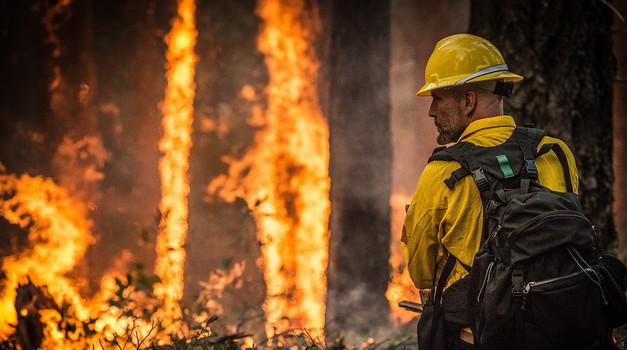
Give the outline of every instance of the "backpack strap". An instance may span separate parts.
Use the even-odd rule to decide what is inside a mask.
[[[535,159],[538,156],[536,151],[538,146],[542,139],[546,134],[544,130],[528,127],[517,127],[512,136],[518,143],[523,156],[524,166],[526,178],[532,180],[538,180],[538,171],[535,163]]]
[[[457,161],[461,167],[452,172],[450,177],[443,181],[449,189],[453,189],[456,183],[465,177],[471,174],[482,196],[489,188],[489,184],[484,172],[476,158],[473,152],[473,148],[478,147],[470,143],[462,142],[445,149],[437,148],[429,159],[429,162],[436,160],[449,161]]]
[[[427,344],[427,348],[431,348],[434,340],[435,334],[433,325],[437,324],[438,318],[443,317],[442,310],[441,299],[444,288],[453,269],[457,260],[451,253],[449,255],[441,273],[439,279],[437,283],[437,288],[435,284],[437,267],[434,273],[433,282],[432,286],[435,288],[435,292],[432,298],[432,302],[434,307],[433,312],[432,326],[429,336]]]
[[[486,196],[485,193],[490,188],[489,183],[486,176],[485,176],[484,172],[471,149],[470,149],[463,153],[463,157],[467,162],[471,172],[471,174],[482,196]]]
[[[443,181],[449,189],[453,189],[456,183],[466,176],[472,175],[475,182],[483,198],[487,200],[487,191],[491,188],[482,168],[472,151],[478,146],[465,142],[461,142],[449,147],[440,147],[435,149],[432,155],[429,159],[429,162],[436,160],[449,161],[456,161],[462,166],[451,173],[450,177]],[[537,168],[535,164],[536,152],[539,143],[545,135],[545,131],[531,127],[516,127],[510,138],[514,140],[519,146],[524,158],[525,177],[532,180],[537,180],[538,176]],[[508,174],[508,178],[516,175],[508,165],[506,156],[498,159],[502,166],[502,170]]]
[[[567,192],[573,193],[573,187],[570,175],[570,169],[567,158],[565,152],[561,146],[556,143],[547,143],[542,146],[538,152],[537,157],[539,157],[547,153],[552,150],[556,155],[563,169],[565,181]]]
[[[453,255],[449,253],[449,257],[448,257],[441,273],[436,288],[436,273],[434,272],[433,282],[432,285],[435,290],[435,294],[433,299],[434,305],[439,305],[445,285],[449,278],[453,270],[456,263],[458,263],[469,273],[472,267],[462,263]]]
[[[462,155],[457,144],[448,148],[444,146],[436,148],[433,152],[428,161],[428,162],[435,161],[456,161],[462,165],[460,168],[452,172],[450,177],[443,181],[449,189],[454,189],[455,183],[459,181],[464,177],[470,174],[469,170],[465,168],[461,162],[462,158]]]
[[[448,257],[441,273],[437,283],[437,288],[435,282],[436,277],[434,271],[434,281],[433,285],[435,288],[434,300],[433,300],[436,305],[439,305],[444,287],[457,261],[456,257],[449,253],[449,257]]]

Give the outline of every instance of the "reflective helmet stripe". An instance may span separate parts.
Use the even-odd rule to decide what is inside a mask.
[[[507,64],[501,64],[493,66],[487,67],[476,72],[456,82],[453,86],[459,86],[464,84],[470,80],[490,73],[501,71],[505,71],[509,70]]]

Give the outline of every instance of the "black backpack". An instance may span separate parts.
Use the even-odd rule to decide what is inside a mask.
[[[484,349],[536,349],[575,348],[598,341],[607,348],[612,348],[611,329],[627,323],[627,301],[625,297],[625,266],[617,258],[599,255],[597,248],[598,240],[592,224],[583,213],[577,196],[573,194],[569,168],[564,152],[558,144],[544,144],[538,152],[537,147],[545,134],[543,130],[527,127],[517,127],[510,138],[504,143],[495,147],[479,147],[470,143],[460,142],[448,148],[437,149],[429,160],[457,161],[462,166],[443,182],[451,189],[465,176],[472,176],[480,192],[484,208],[484,221],[481,246],[475,257],[469,275],[438,294],[443,297],[443,319],[458,320],[451,323],[457,330],[467,326],[472,329],[476,342]],[[537,183],[538,173],[534,160],[552,150],[556,154],[564,170],[567,192],[555,192]],[[450,256],[446,276],[443,272],[439,286],[443,286],[456,257]],[[447,304],[455,305],[448,316]],[[459,317],[459,312],[465,312],[468,317]]]

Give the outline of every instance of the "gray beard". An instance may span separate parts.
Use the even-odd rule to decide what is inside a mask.
[[[458,138],[459,137],[454,137],[451,135],[447,133],[439,133],[436,139],[436,140],[439,145],[444,145],[455,142]]]
[[[456,142],[460,137],[464,131],[466,129],[460,129],[462,130],[457,130],[440,132],[437,137],[436,140],[439,145],[445,145],[447,144]]]

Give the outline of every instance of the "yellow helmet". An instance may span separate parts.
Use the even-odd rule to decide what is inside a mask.
[[[509,71],[502,55],[496,47],[486,39],[470,34],[457,34],[444,38],[438,42],[426,65],[425,72],[425,84],[416,94],[420,96],[429,96],[432,90],[469,83],[492,80],[497,80],[505,82],[519,82],[523,77]]]

